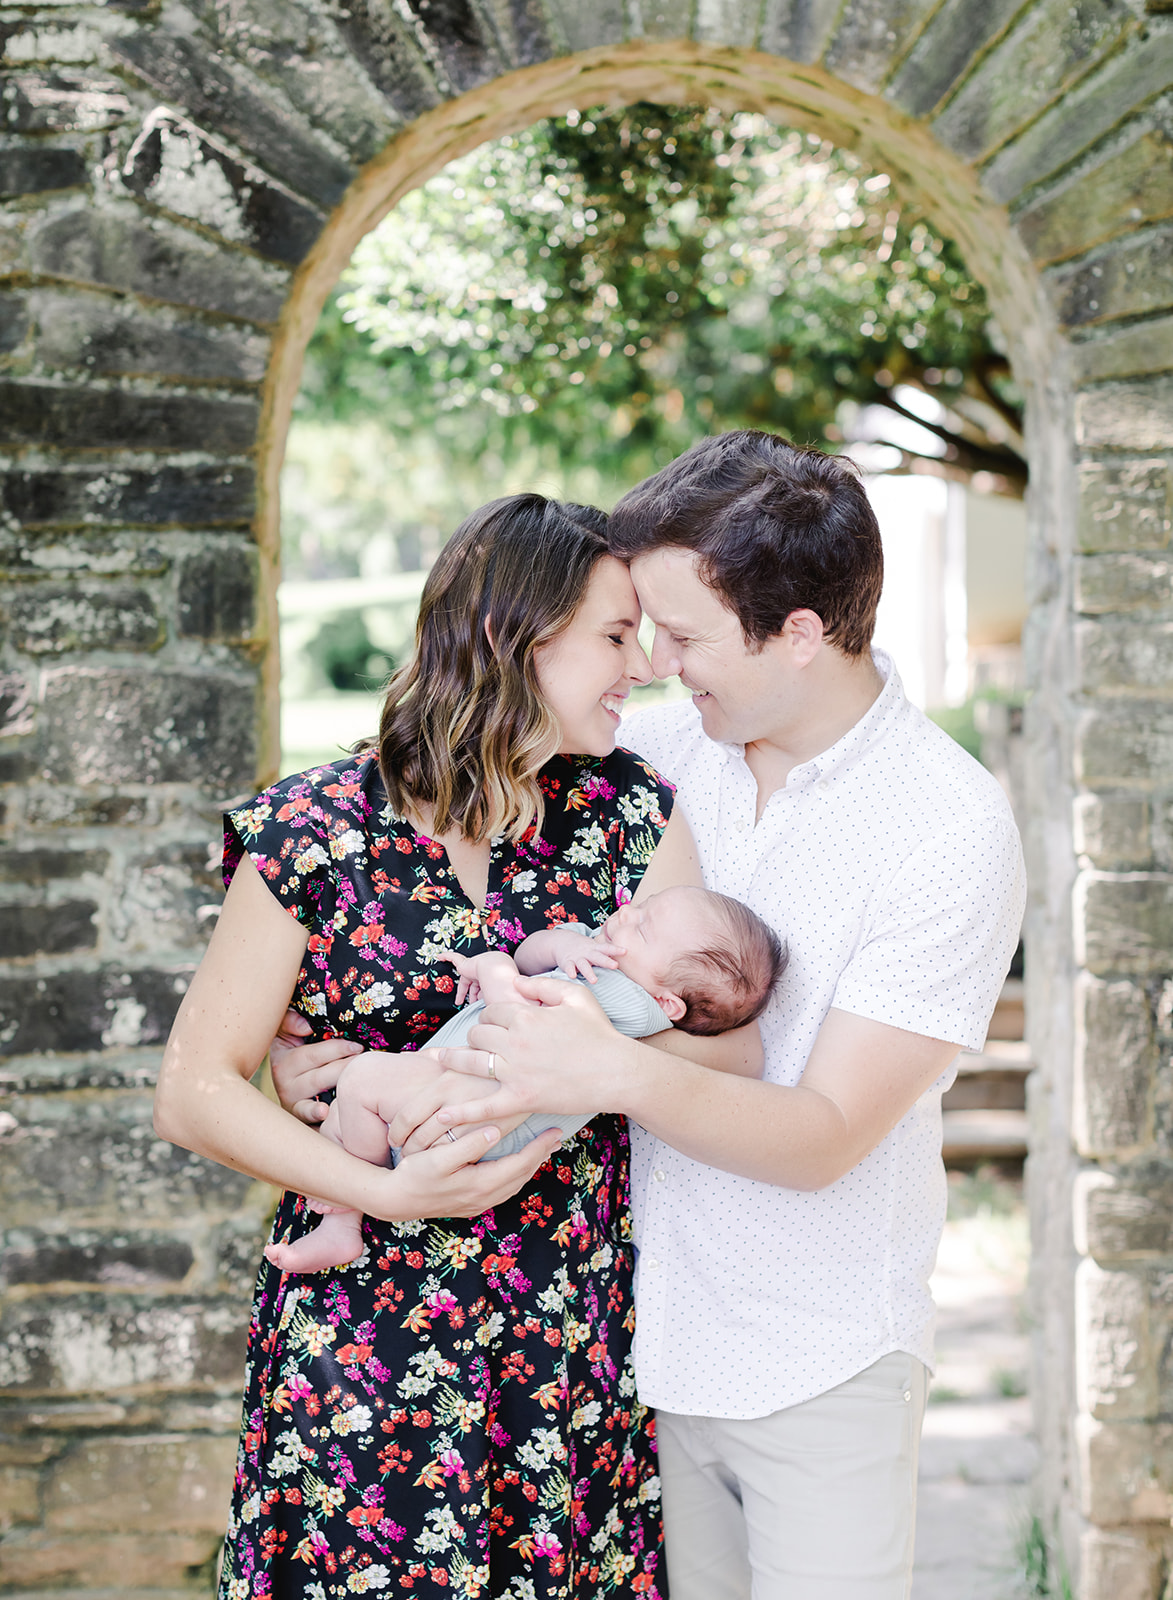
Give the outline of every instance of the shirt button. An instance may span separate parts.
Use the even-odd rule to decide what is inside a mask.
[[[666,1179],[666,1175],[664,1171],[660,1169],[656,1169],[652,1175],[657,1183],[663,1183]]]
[[[831,787],[830,781],[826,779],[823,779],[818,782],[817,787],[818,791],[824,794],[829,792]]]
[[[646,1261],[646,1265],[649,1271],[658,1271],[660,1267],[659,1261],[655,1258],[648,1258]]]
[[[735,830],[738,834],[744,834],[750,831],[751,824],[747,821],[743,820],[736,823]]]

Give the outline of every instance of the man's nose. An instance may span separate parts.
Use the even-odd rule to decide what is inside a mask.
[[[679,674],[682,665],[679,651],[665,631],[657,627],[654,637],[651,658],[652,670],[658,678],[665,679]]]

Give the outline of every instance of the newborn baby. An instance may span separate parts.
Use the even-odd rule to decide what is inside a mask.
[[[602,1008],[615,1028],[631,1037],[644,1038],[672,1026],[697,1035],[718,1034],[747,1024],[762,1013],[785,966],[787,956],[774,931],[741,902],[700,888],[680,886],[622,906],[596,931],[571,922],[531,935],[511,955],[495,950],[471,958],[445,952],[461,976],[456,1001],[473,1000],[433,1035],[428,1047],[463,1044],[487,1003],[514,1001],[533,1004],[517,991],[517,976],[546,974],[591,984]],[[371,1056],[356,1058],[342,1070],[335,1100],[320,1130],[350,1152],[376,1164],[387,1163],[387,1124],[401,1106],[393,1076]],[[267,1245],[264,1255],[283,1271],[314,1271],[356,1260],[363,1248],[360,1212],[330,1209],[314,1231],[293,1242]],[[591,1118],[540,1114],[529,1117],[481,1158],[492,1161],[517,1150],[542,1131],[557,1127],[570,1136]]]

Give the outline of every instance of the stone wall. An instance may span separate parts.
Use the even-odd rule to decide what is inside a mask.
[[[214,914],[219,804],[271,777],[275,759],[276,474],[302,353],[321,304],[358,238],[405,192],[474,144],[556,111],[645,97],[757,109],[861,151],[958,241],[988,289],[1028,400],[1032,520],[1028,1020],[1034,1050],[1032,1190],[1043,1518],[1087,1600],[1157,1600],[1169,1576],[1173,1451],[1167,1351],[1173,1320],[1173,677],[1169,472],[1173,443],[1173,14],[1158,0],[719,0],[188,0],[116,0],[0,9],[0,264],[0,578],[0,792],[7,849],[0,864],[0,1525],[0,1593],[174,1596],[208,1592],[231,1463],[247,1297],[267,1197],[252,1184],[153,1139],[148,1100],[159,1047]]]

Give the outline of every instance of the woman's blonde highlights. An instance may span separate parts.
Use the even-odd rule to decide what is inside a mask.
[[[540,692],[535,653],[567,628],[581,603],[597,561],[607,553],[604,515],[590,508],[564,505],[531,493],[495,500],[471,515],[445,545],[424,586],[412,659],[392,677],[387,689],[378,742],[380,770],[392,809],[406,815],[414,801],[432,806],[431,829],[440,836],[455,827],[468,840],[504,835],[518,839],[532,823],[540,832],[544,807],[537,774],[561,746],[561,729]]]

